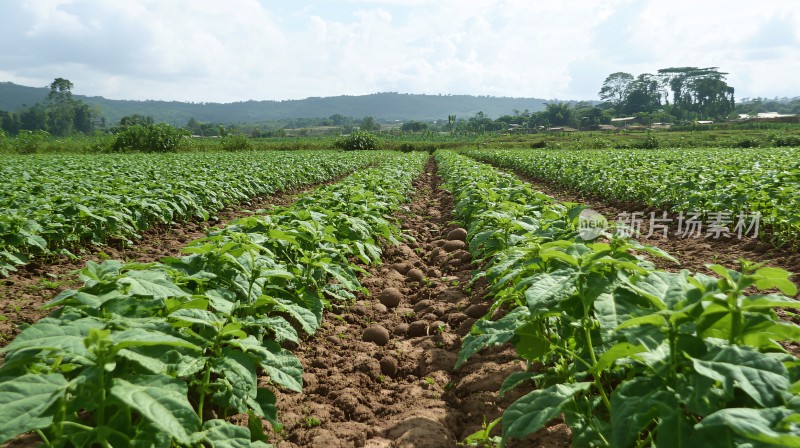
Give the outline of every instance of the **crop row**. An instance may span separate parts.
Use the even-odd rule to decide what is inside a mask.
[[[757,212],[761,214],[761,221],[771,225],[776,243],[797,242],[800,238],[800,148],[744,149],[725,149],[719,148],[685,149],[643,150],[508,150],[486,149],[470,150],[465,153],[478,160],[519,172],[537,179],[555,183],[606,198],[650,205],[677,211],[706,213],[717,212],[727,213],[728,220],[735,222],[738,214]]]
[[[798,290],[784,270],[743,262],[740,272],[709,264],[718,277],[685,271],[674,273],[661,271],[639,254],[670,257],[662,251],[604,231],[596,241],[583,240],[578,230],[581,205],[558,203],[510,175],[456,153],[439,151],[436,157],[447,189],[455,194],[457,218],[467,226],[469,247],[475,259],[487,261],[486,270],[477,276],[487,278],[494,303],[486,316],[478,321],[466,338],[457,362],[458,367],[476,352],[493,345],[510,342],[528,367],[525,371],[511,374],[503,383],[500,396],[521,385],[535,389],[510,404],[500,420],[503,442],[528,436],[561,416],[573,430],[573,446],[643,446],[800,446],[800,360],[786,352],[779,341],[800,341],[800,327],[778,319],[773,307],[798,307],[798,302],[771,290],[794,296]]]
[[[190,153],[159,155],[50,155],[33,157],[3,156],[0,160],[0,175],[3,179],[0,192],[0,276],[4,276],[17,267],[26,264],[31,256],[67,250],[87,243],[100,244],[116,238],[129,243],[141,231],[154,225],[170,223],[195,217],[203,219],[227,205],[290,188],[329,180],[385,158],[385,152],[349,153],[326,151],[296,152]]]
[[[376,263],[381,259],[380,239],[394,243],[399,230],[385,217],[408,197],[412,178],[421,171],[426,155],[394,153],[378,167],[361,171],[340,182],[300,197],[292,206],[274,209],[265,215],[243,218],[186,246],[183,257],[163,259],[161,263],[89,262],[81,274],[85,286],[60,293],[48,306],[61,308],[26,329],[2,351],[7,355],[0,371],[0,443],[26,431],[36,431],[47,446],[161,447],[186,446],[240,447],[265,445],[262,418],[279,430],[273,390],[258,381],[265,374],[272,386],[300,392],[302,367],[298,359],[280,345],[286,341],[298,342],[302,334],[314,334],[321,322],[323,309],[335,300],[352,300],[354,291],[365,291],[356,277],[363,270],[353,262]],[[226,417],[247,413],[248,428],[228,423]]]

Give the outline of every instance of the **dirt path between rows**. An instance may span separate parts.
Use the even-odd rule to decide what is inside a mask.
[[[451,448],[482,427],[483,422],[499,417],[503,409],[521,395],[512,393],[499,402],[497,393],[503,381],[510,373],[524,369],[510,344],[474,356],[458,372],[453,369],[462,340],[476,320],[487,312],[490,301],[484,298],[485,284],[469,285],[475,267],[464,247],[465,231],[451,223],[452,197],[439,188],[440,180],[431,159],[422,176],[415,183],[416,192],[406,211],[396,214],[404,231],[417,241],[385,250],[384,265],[370,269],[362,283],[371,293],[350,306],[338,307],[326,314],[322,329],[295,351],[304,366],[304,391],[299,394],[278,392],[278,415],[285,428],[277,437],[279,448],[309,447],[432,448]],[[516,446],[569,447],[572,434],[563,424],[556,424]]]
[[[8,277],[0,279],[0,347],[7,345],[20,332],[19,324],[32,323],[48,315],[51,311],[38,309],[62,291],[80,287],[81,283],[74,271],[82,269],[88,261],[101,261],[111,259],[144,262],[153,262],[169,256],[179,256],[188,242],[205,236],[210,229],[221,227],[232,220],[254,214],[259,210],[290,204],[299,195],[342,179],[345,175],[338,179],[306,187],[254,198],[247,202],[229,206],[218,212],[208,221],[192,220],[154,227],[142,233],[140,239],[135,240],[135,246],[126,248],[116,241],[104,246],[90,246],[82,249],[83,253],[77,261],[64,257],[45,257],[37,258]]]

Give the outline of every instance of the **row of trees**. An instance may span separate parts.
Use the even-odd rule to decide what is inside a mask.
[[[74,86],[69,80],[62,78],[56,78],[50,85],[50,91],[44,103],[38,103],[28,108],[13,112],[0,111],[0,129],[9,134],[15,135],[24,130],[31,131],[44,131],[57,136],[66,136],[76,133],[91,134],[94,129],[94,125],[90,108],[87,104],[74,98],[71,91]]]
[[[638,113],[654,113],[663,112],[677,120],[710,119],[723,119],[731,115],[735,109],[734,88],[726,83],[726,73],[720,72],[717,67],[704,68],[692,67],[672,67],[658,70],[656,74],[641,74],[636,77],[628,73],[622,72],[612,73],[606,78],[599,93],[600,98],[605,101],[605,106],[613,109],[617,115],[632,115]]]

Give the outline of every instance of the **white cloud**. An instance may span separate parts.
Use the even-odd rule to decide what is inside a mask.
[[[799,95],[795,80],[800,58],[800,2],[704,1],[676,0],[666,3],[654,0],[568,0],[557,2],[522,0],[359,0],[277,3],[264,0],[129,0],[121,3],[95,0],[32,0],[0,3],[0,40],[15,43],[0,50],[0,79],[45,86],[56,77],[67,77],[76,84],[76,92],[115,98],[220,101],[297,98],[392,91],[415,93],[461,93],[572,99],[594,99],[605,76],[618,70],[637,74],[671,66],[717,66],[730,73],[729,82],[737,88],[737,96]]]

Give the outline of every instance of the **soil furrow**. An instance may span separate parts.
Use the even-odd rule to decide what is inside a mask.
[[[483,283],[469,284],[475,269],[464,242],[466,231],[451,223],[452,197],[438,187],[440,182],[431,159],[423,176],[415,182],[416,194],[404,211],[396,215],[405,233],[417,240],[386,249],[382,266],[370,268],[362,283],[371,293],[350,306],[336,307],[326,314],[322,329],[296,351],[304,367],[304,390],[301,394],[278,393],[279,420],[286,426],[279,436],[278,447],[454,447],[484,423],[500,416],[502,409],[520,396],[512,393],[499,402],[497,392],[507,375],[523,368],[509,344],[474,356],[457,372],[454,367],[463,337],[489,307]],[[569,429],[557,424],[526,441],[526,446],[568,446],[570,439]]]

